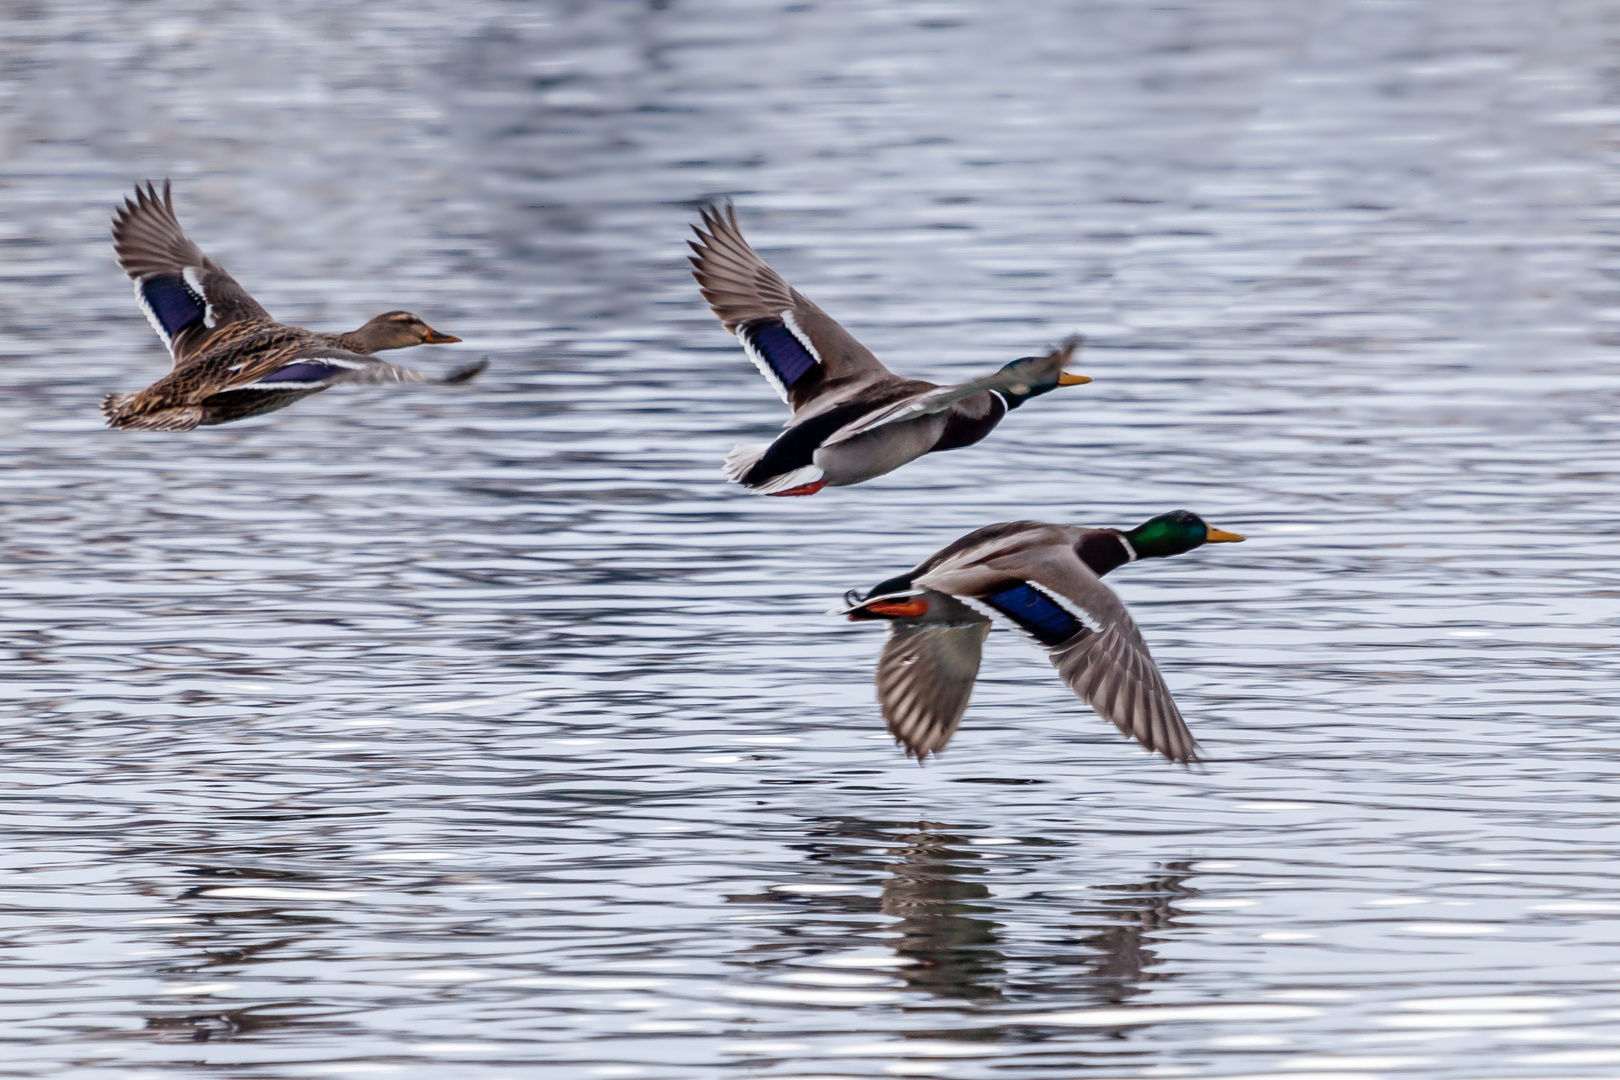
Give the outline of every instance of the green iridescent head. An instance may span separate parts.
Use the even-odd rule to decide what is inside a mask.
[[[1196,514],[1185,510],[1178,510],[1154,517],[1123,534],[1138,558],[1169,557],[1193,550],[1207,543],[1238,542],[1246,539],[1243,535],[1219,529],[1209,525]]]
[[[1071,337],[1053,352],[1037,357],[1024,357],[1006,364],[994,374],[979,384],[1000,392],[1010,408],[1015,408],[1030,398],[1042,395],[1063,386],[1083,385],[1092,381],[1090,377],[1064,371],[1063,367],[1070,360],[1079,344],[1078,337]]]

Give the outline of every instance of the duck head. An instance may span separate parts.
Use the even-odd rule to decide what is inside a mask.
[[[1137,558],[1168,557],[1191,551],[1207,543],[1241,542],[1246,538],[1242,535],[1217,528],[1208,524],[1195,513],[1185,510],[1177,510],[1154,517],[1123,534]]]
[[[1083,385],[1092,381],[1090,377],[1064,371],[1063,366],[1071,358],[1079,343],[1077,338],[1071,338],[1056,350],[1043,356],[1021,358],[1005,365],[993,376],[994,386],[1005,398],[1009,409],[1015,408],[1031,398],[1051,392],[1061,386]]]
[[[359,344],[364,352],[371,353],[426,344],[457,343],[461,338],[436,331],[415,314],[405,311],[392,311],[376,316],[350,335],[343,335]]]

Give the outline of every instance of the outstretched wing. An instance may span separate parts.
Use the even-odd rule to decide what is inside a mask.
[[[749,357],[780,396],[797,412],[820,399],[837,397],[892,375],[869,350],[767,265],[743,237],[730,204],[723,212],[714,206],[702,210],[702,226],[693,226],[698,239],[689,243],[694,253],[690,258],[701,293],[725,328],[737,335]]]
[[[989,375],[960,384],[936,387],[875,410],[835,432],[823,445],[830,446],[856,437],[882,426],[948,410],[988,391],[1001,400],[999,406],[1004,416],[1009,404],[1001,392],[1020,388],[1023,377],[1022,373],[1004,368]],[[1060,369],[1073,354],[1079,343],[1078,337],[1071,337],[1039,359],[1038,363]],[[992,402],[990,408],[998,407]]]
[[[294,390],[321,390],[340,384],[456,384],[468,381],[489,366],[487,359],[459,367],[443,377],[429,375],[407,367],[333,347],[316,345],[289,356],[283,355],[270,362],[241,368],[220,391],[257,391],[282,392]]]
[[[906,748],[907,753],[921,759],[944,748],[954,734],[967,707],[980,665],[982,646],[991,626],[988,618],[954,625],[902,619],[893,621],[876,671],[876,687],[882,713],[892,736]]]
[[[206,256],[183,232],[173,209],[170,184],[166,181],[160,197],[155,186],[137,187],[134,199],[127,199],[113,217],[113,243],[119,265],[134,282],[137,300],[177,366],[204,350],[221,327],[244,321],[269,321],[269,314],[218,264]]]
[[[458,369],[442,379],[429,377],[400,366],[376,360],[359,369],[328,362],[331,358],[307,358],[294,361],[250,383],[224,390],[206,398],[200,409],[200,424],[212,426],[263,415],[285,408],[307,397],[341,383],[375,383],[402,382],[450,384],[467,381],[488,365],[481,363]]]
[[[1009,545],[1005,554],[987,558],[971,549],[916,578],[916,584],[951,594],[1012,622],[1044,646],[1064,682],[1093,709],[1143,746],[1179,763],[1196,760],[1198,747],[1129,612],[1115,594],[1084,565],[1065,538],[1038,545]]]
[[[934,387],[913,391],[898,401],[867,410],[839,427],[826,437],[820,447],[832,447],[887,425],[935,414],[960,406],[964,415],[971,420],[981,420],[991,415],[998,424],[1009,408],[1006,399],[997,395],[984,393],[984,388],[973,384],[964,384],[968,389],[957,387]],[[974,402],[966,400],[980,395],[981,400]]]
[[[368,362],[364,367],[347,371],[338,376],[337,381],[346,384],[361,384],[414,383],[421,384],[456,385],[470,381],[489,366],[488,358],[459,366],[444,376],[433,376],[399,365],[367,357]]]
[[[1084,701],[1147,749],[1161,754],[1172,761],[1184,763],[1198,760],[1198,746],[1138,631],[1127,615],[1127,625],[1117,624],[1104,633],[1092,633],[1048,652],[1063,681]]]

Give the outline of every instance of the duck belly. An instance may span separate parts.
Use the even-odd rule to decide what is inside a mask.
[[[206,398],[201,404],[203,415],[199,426],[213,426],[262,415],[285,408],[304,398],[323,391],[324,387],[290,390],[255,390],[241,389],[224,391]]]
[[[815,450],[813,462],[823,473],[827,486],[849,486],[886,474],[932,451],[943,433],[946,421],[942,416],[930,416],[883,426],[850,440]]]

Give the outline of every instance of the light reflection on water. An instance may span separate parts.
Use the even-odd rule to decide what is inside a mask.
[[[0,450],[7,460],[0,619],[7,664],[4,884],[9,1074],[472,1077],[931,1076],[1610,1076],[1615,1062],[1615,771],[1612,406],[1605,395],[1616,308],[1614,26],[1608,5],[1342,3],[793,5],[675,3],[233,8],[84,4],[4,8]],[[944,758],[917,769],[883,735],[868,683],[882,634],[818,614],[980,523],[1029,516],[1123,526],[1182,505],[1253,539],[1116,575],[1212,763],[1182,772],[1134,751],[1071,700],[1034,649],[997,633],[966,725]],[[766,256],[902,372],[967,377],[1080,329],[1092,386],[1021,409],[988,443],[810,500],[754,500],[717,481],[724,451],[775,429],[779,404],[699,304],[680,246],[697,201],[730,194]],[[334,330],[406,306],[466,342],[408,358],[436,370],[489,352],[494,367],[468,388],[332,392],[255,423],[167,438],[99,432],[98,395],[147,383],[163,359],[109,257],[106,218],[134,179],[169,175],[193,234],[281,317]]]

